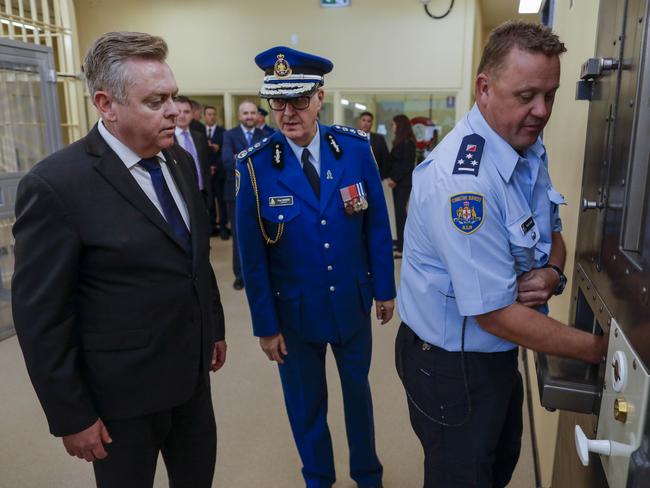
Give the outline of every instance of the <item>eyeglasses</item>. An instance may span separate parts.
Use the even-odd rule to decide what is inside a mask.
[[[295,110],[303,111],[307,109],[310,104],[311,96],[302,96],[300,97],[292,98],[288,99],[278,98],[272,98],[268,100],[270,108],[274,111],[285,111],[288,102]]]

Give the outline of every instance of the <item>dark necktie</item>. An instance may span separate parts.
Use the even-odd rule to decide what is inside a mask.
[[[301,160],[303,166],[303,170],[308,181],[314,192],[319,199],[320,197],[320,178],[313,164],[309,161],[310,154],[309,150],[305,148],[302,153]]]
[[[141,160],[138,164],[142,167],[149,173],[164,216],[167,222],[170,226],[174,234],[180,242],[187,253],[191,255],[191,237],[188,229],[174,200],[166,182],[158,159],[155,155],[154,157]]]

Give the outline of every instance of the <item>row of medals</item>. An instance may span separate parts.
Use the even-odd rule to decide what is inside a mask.
[[[350,201],[344,202],[344,206],[346,214],[351,215],[354,213],[358,213],[368,208],[368,200],[364,197],[360,196],[354,198]]]

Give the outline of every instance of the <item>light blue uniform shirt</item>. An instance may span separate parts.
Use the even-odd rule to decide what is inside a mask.
[[[465,351],[491,352],[506,351],[517,346],[483,330],[473,317],[502,308],[515,303],[517,295],[517,277],[531,269],[544,266],[549,258],[553,232],[562,230],[558,206],[565,203],[563,196],[554,189],[550,180],[545,150],[540,138],[520,155],[488,125],[476,104],[435,149],[428,158],[415,169],[407,219],[398,303],[399,316],[422,340],[450,351],[460,351],[463,317],[467,317]],[[455,168],[466,167],[474,147],[464,143],[463,137],[476,133],[485,139],[480,162],[465,173],[453,174]],[[453,205],[454,197],[461,195],[461,201],[468,195],[475,195],[475,202],[466,205],[469,213],[461,215],[463,202]],[[458,220],[464,218],[471,223],[464,231],[459,227]],[[468,158],[462,163],[457,156]]]

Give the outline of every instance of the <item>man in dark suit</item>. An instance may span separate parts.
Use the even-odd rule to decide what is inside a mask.
[[[190,154],[196,170],[198,187],[203,194],[209,215],[212,215],[214,205],[214,201],[212,196],[211,173],[209,165],[209,147],[205,133],[205,129],[198,131],[191,129],[192,113],[192,107],[190,99],[184,96],[177,96],[175,99],[176,106],[178,113],[176,120],[175,141],[178,144]],[[217,222],[210,220],[210,232],[212,232]]]
[[[201,104],[195,100],[191,99],[188,99],[191,105],[192,113],[192,118],[190,122],[190,128],[198,132],[205,134],[206,130],[206,126],[201,122],[201,119],[203,108]]]
[[[172,487],[209,488],[212,482],[216,453],[216,429],[210,391],[209,370],[217,371],[225,362],[224,319],[217,284],[209,260],[209,240],[203,200],[196,183],[198,177],[191,156],[173,141],[177,110],[173,100],[178,88],[166,62],[167,46],[163,39],[140,33],[115,32],[102,35],[91,47],[82,65],[91,95],[102,119],[87,136],[38,163],[20,182],[16,199],[15,270],[12,286],[15,327],[34,388],[45,412],[51,433],[61,438],[68,453],[92,463],[99,488],[152,488],[158,454],[162,453]]]
[[[263,108],[258,105],[258,117],[257,126],[263,133],[266,138],[274,134],[275,131],[276,130],[266,124],[266,117],[270,114]]]
[[[237,154],[259,142],[265,137],[261,130],[257,128],[257,106],[249,101],[244,101],[239,105],[238,114],[240,125],[225,132],[223,141],[222,160],[226,175],[226,181],[224,195],[227,205],[233,240],[233,272],[235,276],[233,287],[238,290],[243,289],[244,285],[239,254],[235,221],[235,201],[236,193],[235,170],[235,161]]]
[[[212,194],[216,201],[216,205],[212,205],[213,213],[211,216],[211,222],[217,222],[216,230],[222,240],[227,240],[229,236],[227,207],[224,198],[224,189],[226,176],[222,161],[222,156],[223,138],[225,131],[224,127],[217,125],[217,112],[215,107],[211,106],[205,106],[204,111],[204,118],[206,126],[206,136],[208,141],[209,151],[209,165],[211,174],[212,188]]]
[[[390,172],[389,163],[389,153],[385,139],[383,135],[377,133],[371,132],[372,124],[373,126],[374,116],[371,112],[365,111],[359,116],[358,123],[358,128],[370,134],[370,145],[376,161],[380,170],[380,173],[382,180],[388,178]]]

